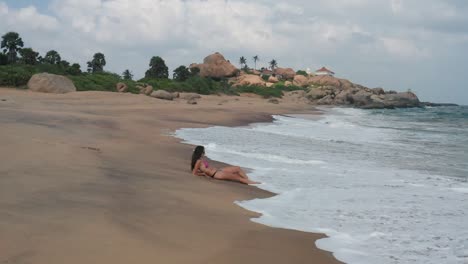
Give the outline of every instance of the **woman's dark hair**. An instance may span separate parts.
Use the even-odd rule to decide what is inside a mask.
[[[192,157],[191,166],[191,170],[193,170],[197,161],[198,161],[205,152],[205,148],[202,146],[197,146],[193,152]]]

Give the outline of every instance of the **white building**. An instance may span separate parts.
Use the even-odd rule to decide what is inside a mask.
[[[316,71],[315,74],[318,75],[325,75],[334,76],[335,73],[334,72],[330,70],[325,67],[322,67],[322,68]]]

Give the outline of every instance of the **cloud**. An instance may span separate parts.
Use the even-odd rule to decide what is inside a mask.
[[[261,67],[274,57],[280,65],[298,69],[315,68],[324,65],[332,67],[338,74],[364,84],[379,86],[389,85],[407,87],[406,81],[416,74],[415,65],[438,65],[445,58],[457,53],[466,54],[464,48],[468,43],[468,2],[463,0],[444,1],[440,0],[334,0],[322,1],[296,0],[274,3],[268,0],[67,0],[49,0],[48,14],[39,12],[34,6],[12,8],[0,0],[0,31],[16,30],[20,33],[27,44],[42,52],[52,49],[58,50],[64,58],[73,62],[80,62],[83,67],[95,52],[104,52],[108,62],[107,70],[120,72],[129,67],[138,78],[147,70],[149,59],[155,55],[163,56],[171,69],[183,64],[187,65],[193,62],[199,62],[208,54],[218,51],[234,62],[242,55],[249,59],[256,54],[262,58],[257,65]],[[402,69],[397,82],[387,74],[389,70]],[[413,76],[403,76],[411,71]]]
[[[412,58],[424,56],[428,56],[428,52],[425,50],[421,48],[416,47],[416,45],[412,42],[408,40],[404,39],[392,38],[386,37],[384,38],[379,39],[386,50],[386,51],[393,55],[399,56],[405,58]]]
[[[55,17],[39,13],[35,6],[30,6],[18,9],[10,9],[5,2],[0,2],[0,28],[6,28],[25,29],[29,30],[52,31],[57,30],[59,26],[58,20]]]

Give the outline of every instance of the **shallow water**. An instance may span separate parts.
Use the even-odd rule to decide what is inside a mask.
[[[190,144],[205,145],[207,154],[210,158],[254,169],[251,175],[253,179],[264,183],[258,187],[278,193],[276,197],[237,202],[241,207],[262,213],[261,217],[252,220],[270,226],[325,233],[330,237],[317,241],[317,246],[333,252],[338,259],[348,263],[468,263],[468,107],[443,107],[434,108],[389,110],[329,109],[321,120],[276,115],[273,123],[234,128],[214,127],[207,129],[183,129],[176,131],[175,135]]]

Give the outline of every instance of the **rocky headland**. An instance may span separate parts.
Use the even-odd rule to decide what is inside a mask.
[[[284,86],[296,86],[302,88],[304,92],[300,93],[295,92],[296,96],[302,96],[312,104],[320,105],[346,106],[370,109],[371,108],[394,108],[417,107],[422,106],[416,94],[409,91],[405,92],[386,91],[382,88],[369,88],[352,82],[348,80],[326,75],[317,76],[312,74],[308,75],[297,74],[292,68],[276,68],[266,74],[256,70],[251,70],[247,71],[238,69],[228,61],[219,53],[215,53],[205,58],[203,64],[192,64],[190,68],[199,68],[201,76],[215,78],[228,78],[229,83],[234,87],[245,86],[258,86],[268,88],[282,81]]]
[[[220,53],[215,53],[206,57],[202,63],[190,65],[189,69],[201,78],[210,78],[216,81],[225,81],[233,93],[242,93],[241,87],[252,87],[262,91],[269,89],[281,89],[279,96],[293,97],[297,100],[313,105],[320,105],[354,107],[369,109],[417,107],[439,105],[430,103],[421,103],[416,95],[409,91],[405,92],[387,91],[382,88],[369,88],[344,79],[337,78],[331,75],[300,74],[291,68],[278,68],[257,70],[251,69],[238,69]],[[64,76],[42,73],[33,75],[27,85],[31,91],[50,93],[64,93],[77,91],[72,82]],[[164,87],[154,87],[145,83],[137,83],[135,89],[141,94],[164,100],[172,100],[178,97],[178,93],[174,93]],[[122,93],[129,92],[129,87],[123,82],[115,83],[115,91]],[[196,105],[198,98],[188,98],[187,103]],[[282,103],[278,99],[274,103]]]

